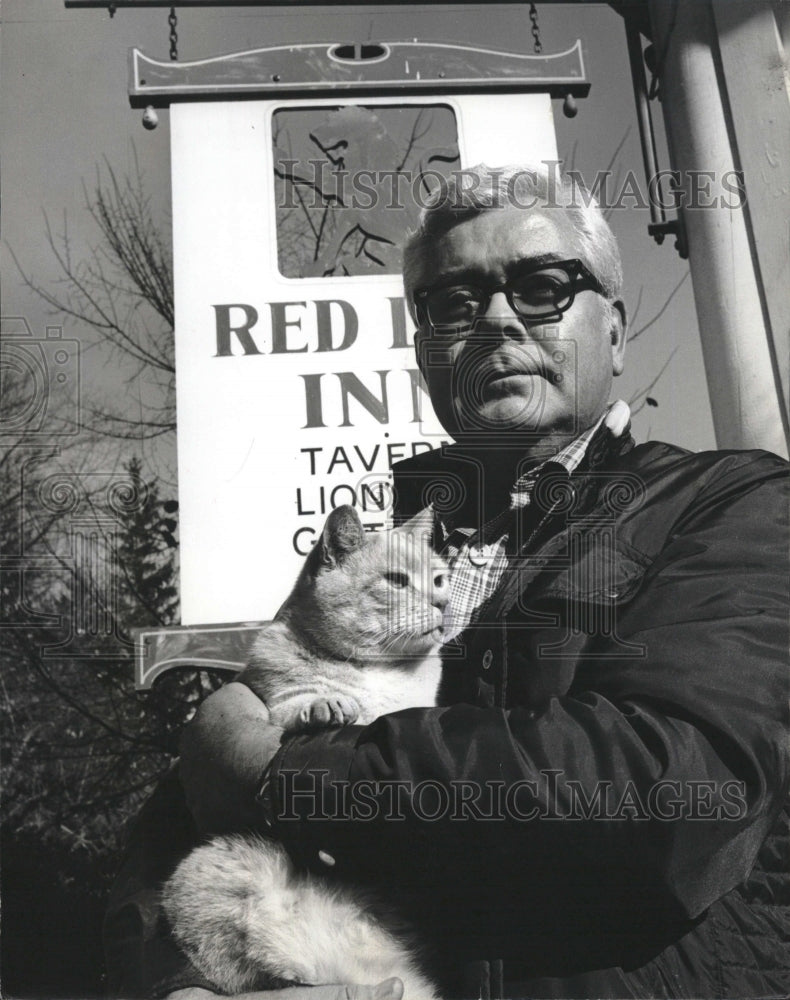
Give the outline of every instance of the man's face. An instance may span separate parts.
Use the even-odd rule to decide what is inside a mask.
[[[554,436],[571,439],[596,421],[603,411],[609,398],[612,376],[620,374],[625,340],[625,323],[622,303],[611,304],[600,294],[591,290],[579,290],[570,308],[560,316],[537,321],[520,318],[510,306],[504,292],[496,292],[472,328],[462,338],[444,337],[424,321],[416,336],[417,355],[436,413],[446,430],[461,441],[464,437],[484,440],[490,433],[495,444],[504,435],[527,432],[541,439]],[[573,227],[563,209],[521,209],[511,207],[487,211],[463,221],[441,236],[432,249],[429,275],[423,275],[422,288],[471,283],[486,289],[503,284],[536,262],[562,261],[577,258],[590,269]]]

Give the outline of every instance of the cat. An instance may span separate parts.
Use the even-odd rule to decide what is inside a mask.
[[[441,670],[440,650],[448,601],[448,568],[427,544],[433,518],[430,509],[393,531],[367,535],[354,508],[345,505],[332,511],[289,596],[273,620],[256,638],[248,665],[235,679],[248,685],[268,706],[271,720],[288,732],[354,723],[367,724],[390,711],[435,705]],[[174,936],[197,968],[228,995],[258,988],[273,978],[307,984],[374,984],[394,976],[403,980],[405,1000],[434,1000],[436,992],[407,943],[374,915],[364,895],[347,888],[330,887],[319,876],[296,872],[285,850],[274,841],[245,835],[217,837],[192,851],[163,887],[162,902]]]

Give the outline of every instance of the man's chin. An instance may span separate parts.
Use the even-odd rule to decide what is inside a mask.
[[[564,419],[562,414],[551,412],[551,408],[544,405],[533,405],[522,400],[505,399],[492,401],[474,409],[456,411],[455,418],[456,436],[460,438],[491,435],[497,440],[501,440],[503,436],[524,435],[539,438],[565,432],[564,424],[573,422]]]

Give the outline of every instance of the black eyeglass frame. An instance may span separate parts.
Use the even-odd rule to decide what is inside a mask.
[[[525,270],[505,283],[487,288],[471,283],[451,283],[418,289],[413,294],[415,309],[421,325],[426,322],[433,328],[460,331],[471,330],[475,322],[489,307],[493,295],[500,291],[504,292],[511,310],[520,318],[529,321],[539,321],[551,318],[558,318],[571,308],[579,291],[590,290],[607,297],[602,285],[581,260],[575,258],[564,260],[543,262]],[[516,305],[513,299],[514,291],[512,284],[534,274],[551,270],[563,270],[569,279],[568,292],[568,301],[561,306],[553,304],[549,311],[524,313]],[[481,293],[480,305],[476,314],[470,321],[453,323],[448,321],[436,323],[431,319],[425,301],[430,294],[440,290],[453,288],[474,290]]]

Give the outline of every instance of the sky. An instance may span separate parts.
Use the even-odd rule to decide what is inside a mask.
[[[169,227],[170,184],[169,113],[160,112],[160,126],[151,132],[142,127],[140,110],[130,109],[127,93],[127,52],[135,45],[154,58],[168,59],[167,9],[119,10],[113,19],[102,9],[67,10],[61,0],[3,0],[0,60],[0,109],[2,128],[2,316],[24,317],[37,337],[50,325],[63,325],[65,336],[77,338],[83,346],[83,392],[85,396],[136,394],[126,383],[129,374],[89,334],[66,316],[54,316],[23,284],[8,251],[10,246],[23,268],[41,284],[54,289],[58,271],[45,240],[45,215],[58,233],[67,226],[74,260],[88,253],[97,236],[85,208],[85,189],[93,186],[98,165],[106,163],[121,175],[140,165],[157,219]],[[185,8],[178,11],[179,57],[186,60],[288,42],[419,39],[471,44],[514,52],[533,52],[526,6],[483,4],[423,8],[415,6],[348,8]],[[544,53],[559,52],[582,40],[591,92],[572,121],[563,116],[560,102],[553,103],[559,150],[587,178],[608,165],[615,150],[621,178],[629,171],[644,181],[622,19],[605,5],[538,5]],[[690,281],[688,277],[658,319],[634,342],[626,357],[626,374],[615,384],[616,394],[627,400],[648,386],[666,363],[664,373],[650,392],[659,407],[644,407],[633,420],[636,440],[663,439],[697,450],[715,446]],[[609,217],[623,252],[627,303],[636,330],[656,316],[688,269],[668,241],[659,248],[647,234],[648,213],[627,201]],[[668,167],[659,107],[654,105],[661,166]]]

